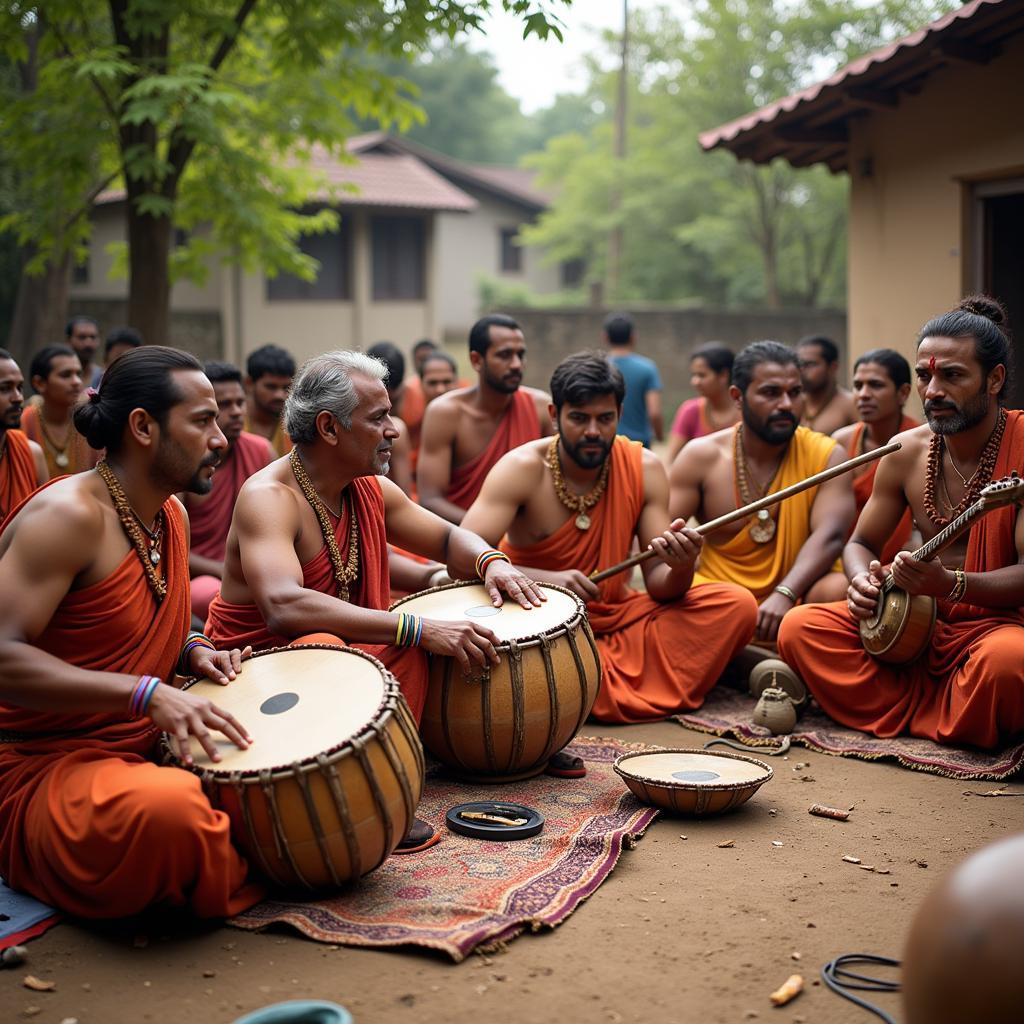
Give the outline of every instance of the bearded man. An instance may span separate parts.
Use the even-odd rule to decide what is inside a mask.
[[[803,409],[802,385],[795,354],[775,341],[759,341],[747,346],[735,357],[730,395],[742,414],[740,424],[691,441],[682,449],[671,467],[669,511],[674,518],[707,522],[842,462],[845,454],[833,439],[798,425]],[[738,584],[751,592],[759,604],[756,640],[774,642],[781,620],[799,602],[816,600],[816,585],[832,571],[854,518],[854,501],[849,477],[840,476],[803,492],[746,520],[724,526],[705,538],[697,571],[703,578]]]
[[[0,348],[0,527],[11,511],[26,497],[49,478],[43,450],[19,429],[24,403],[24,377],[17,363],[9,352]]]
[[[1011,359],[1003,309],[988,297],[975,296],[928,322],[919,333],[915,373],[928,424],[901,435],[902,449],[880,460],[871,496],[843,553],[849,584],[847,601],[798,609],[785,619],[779,637],[780,654],[802,677],[824,710],[840,723],[886,738],[904,733],[941,742],[992,748],[1024,730],[1024,516],[1016,506],[1004,506],[975,521],[969,531],[931,560],[920,561],[904,550],[896,555],[891,569],[895,584],[910,594],[936,598],[939,615],[926,651],[910,665],[882,664],[863,650],[858,623],[875,613],[883,581],[880,554],[908,508],[927,542],[971,505],[985,485],[1024,466],[1024,414],[1001,407]]]
[[[462,524],[495,544],[502,538],[501,549],[532,578],[566,587],[585,600],[602,662],[602,686],[593,710],[594,717],[613,722],[640,722],[699,707],[731,658],[750,640],[756,613],[755,602],[742,588],[727,584],[690,585],[702,538],[679,521],[669,524],[667,479],[661,461],[640,443],[617,434],[626,386],[621,372],[601,353],[579,353],[564,360],[553,373],[551,415],[559,430],[555,438],[531,441],[507,454],[490,473],[480,495]],[[587,575],[618,563],[630,555],[634,539],[658,555],[642,564],[646,593],[629,589],[625,572],[596,585]]]
[[[106,458],[95,469],[52,482],[32,495],[10,517],[0,535],[0,863],[0,872],[12,886],[78,917],[119,917],[137,913],[154,904],[189,907],[200,916],[225,916],[241,912],[261,897],[260,888],[246,884],[247,865],[232,845],[228,817],[210,806],[197,775],[157,764],[161,729],[175,736],[187,764],[191,740],[220,761],[211,731],[219,731],[243,750],[249,743],[244,727],[212,702],[170,685],[176,674],[204,676],[223,685],[236,676],[244,651],[217,651],[189,634],[188,523],[175,491],[207,492],[225,439],[218,427],[214,391],[194,356],[156,345],[125,354],[107,368],[99,391],[75,411],[75,426]]]

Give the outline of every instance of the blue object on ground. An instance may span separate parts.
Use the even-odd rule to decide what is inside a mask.
[[[236,1020],[233,1024],[353,1024],[353,1016],[343,1007],[333,1003],[315,1000],[295,1000],[275,1004],[259,1009]]]
[[[44,920],[55,915],[54,909],[30,896],[12,889],[0,878],[0,942],[4,937],[23,932]]]

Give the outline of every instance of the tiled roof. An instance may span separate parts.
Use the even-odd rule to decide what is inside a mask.
[[[1024,4],[1019,0],[973,0],[922,28],[844,66],[827,79],[698,136],[703,149],[727,148],[740,157],[764,164],[780,156],[799,166],[823,161],[835,170],[846,169],[847,119],[866,110],[896,107],[900,91],[915,90],[926,75],[941,65],[957,62],[985,63],[997,54],[1001,40],[1024,29]]]

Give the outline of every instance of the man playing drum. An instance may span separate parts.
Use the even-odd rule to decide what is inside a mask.
[[[751,640],[757,607],[749,593],[728,583],[690,587],[702,539],[680,521],[670,524],[667,506],[668,484],[661,461],[638,443],[616,435],[625,387],[621,373],[601,353],[579,353],[564,360],[553,373],[551,414],[559,429],[555,438],[532,441],[507,454],[492,471],[463,524],[492,542],[508,535],[502,549],[534,579],[570,588],[586,601],[602,662],[602,686],[592,712],[604,721],[639,722],[699,707],[730,659]],[[629,589],[624,573],[595,586],[587,574],[620,562],[629,555],[634,538],[660,556],[643,563],[646,594]]]
[[[1009,504],[975,521],[969,532],[930,560],[919,561],[903,550],[891,565],[895,584],[911,595],[929,595],[938,600],[938,620],[925,653],[909,666],[883,665],[863,649],[857,623],[874,614],[884,573],[878,557],[909,507],[926,542],[973,503],[985,484],[1024,468],[1024,412],[1002,409],[1010,353],[1001,306],[986,297],[973,297],[926,324],[920,331],[915,373],[928,424],[898,435],[903,447],[879,462],[872,492],[843,555],[850,584],[846,602],[797,608],[784,619],[778,638],[781,656],[798,671],[824,710],[840,723],[885,737],[908,733],[938,741],[990,748],[1024,730],[1024,514]]]
[[[257,649],[283,646],[315,633],[328,642],[352,644],[380,659],[395,675],[417,722],[423,711],[428,676],[425,651],[456,658],[464,671],[498,661],[495,633],[472,621],[448,622],[389,612],[388,542],[430,559],[446,562],[453,578],[481,578],[496,606],[502,603],[502,591],[526,609],[544,600],[539,587],[478,537],[417,506],[385,476],[397,431],[391,416],[383,363],[360,352],[337,351],[308,360],[293,383],[284,411],[286,429],[295,446],[291,453],[252,476],[240,490],[229,534],[221,592],[212,602],[206,630],[215,643],[245,644]],[[423,841],[430,839],[433,831],[420,822]],[[421,845],[410,837],[402,852]]]
[[[14,511],[0,535],[0,856],[0,872],[11,885],[65,911],[85,917],[115,917],[138,913],[152,904],[188,906],[201,917],[237,914],[258,900],[260,888],[246,884],[247,865],[231,844],[228,816],[211,808],[196,775],[152,763],[161,729],[176,736],[187,761],[190,736],[219,761],[211,731],[219,731],[244,750],[248,743],[244,727],[214,704],[169,685],[176,672],[203,676],[222,684],[235,677],[244,651],[215,651],[189,634],[188,520],[174,492],[205,493],[226,442],[218,426],[214,391],[197,360],[182,351],[153,346],[126,353],[106,370],[100,390],[75,412],[75,425],[93,448],[107,450],[98,468],[47,485]]]

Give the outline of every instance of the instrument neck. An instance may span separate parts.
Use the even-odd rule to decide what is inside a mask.
[[[974,520],[984,514],[986,504],[984,500],[978,500],[961,514],[944,527],[941,531],[912,553],[912,557],[918,561],[929,561],[950,545],[961,535],[970,528]],[[883,588],[887,591],[893,587],[894,583],[891,571],[883,582]]]

